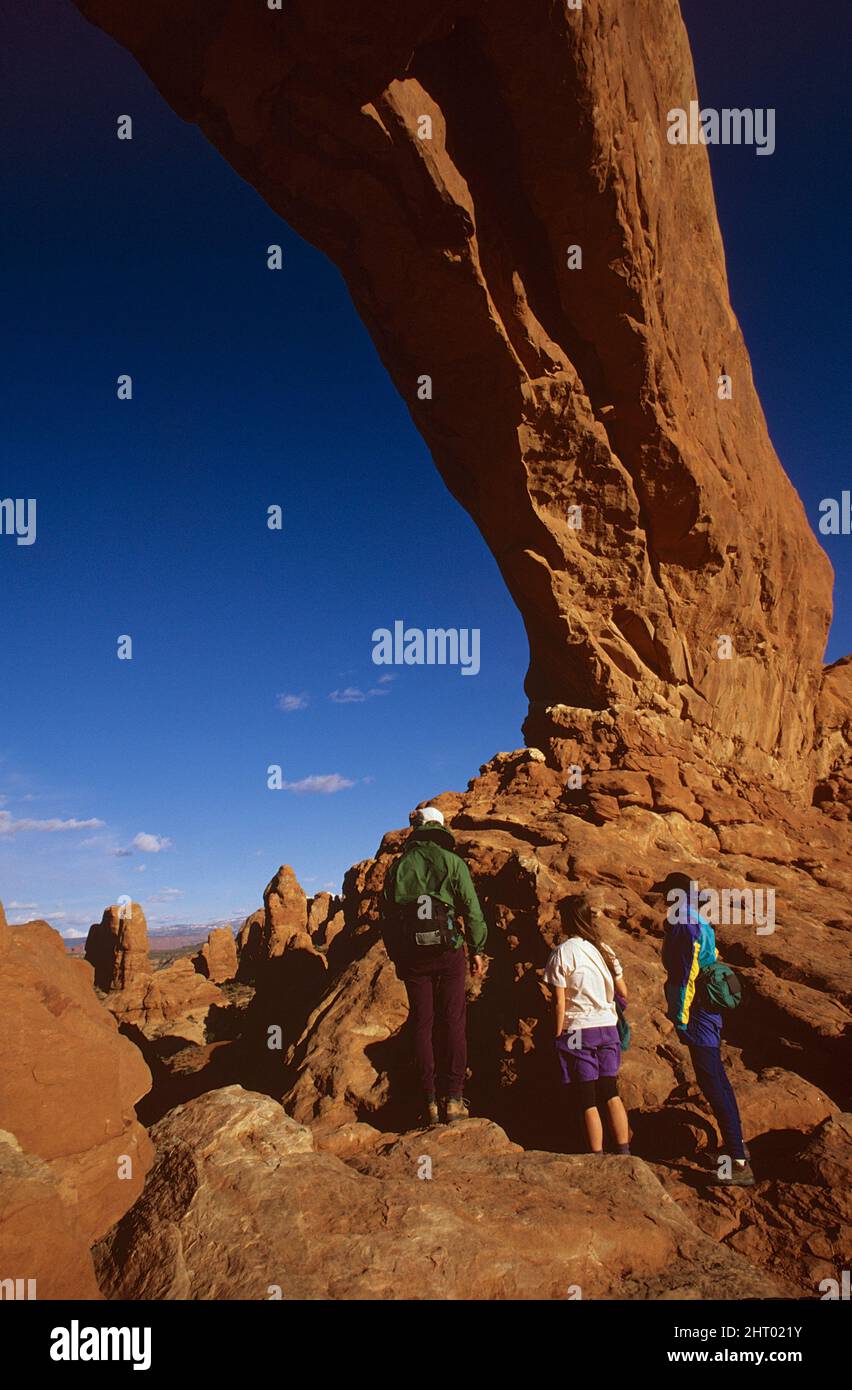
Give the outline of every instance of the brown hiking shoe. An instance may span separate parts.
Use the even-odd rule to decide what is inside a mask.
[[[469,1118],[469,1109],[467,1101],[462,1098],[449,1097],[445,1103],[445,1116],[447,1124],[460,1120]]]
[[[431,1099],[426,1102],[424,1113],[427,1126],[438,1126],[441,1122],[440,1114],[437,1100]]]
[[[718,1169],[719,1160],[727,1156],[723,1150],[719,1149],[713,1149],[705,1151],[706,1152],[697,1159],[702,1165],[714,1170]],[[751,1156],[748,1144],[743,1144],[745,1160],[749,1161]]]
[[[731,1164],[730,1176],[721,1176],[717,1174],[711,1180],[714,1184],[723,1187],[754,1186],[755,1178],[750,1164],[747,1160],[743,1166],[739,1166],[735,1163]]]

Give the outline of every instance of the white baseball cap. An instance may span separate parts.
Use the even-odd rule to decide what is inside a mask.
[[[430,823],[444,826],[444,815],[439,809],[433,806],[428,806],[411,812],[409,819],[412,826],[420,826]]]

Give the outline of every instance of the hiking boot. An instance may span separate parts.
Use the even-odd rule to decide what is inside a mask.
[[[727,1156],[724,1150],[708,1150],[699,1160],[702,1164],[713,1170],[718,1168],[719,1159]],[[750,1151],[747,1144],[743,1144],[744,1156],[747,1162],[750,1162]]]
[[[449,1124],[459,1120],[463,1120],[469,1118],[469,1107],[467,1101],[462,1098],[451,1097],[446,1099],[445,1106],[445,1115],[446,1123]]]
[[[437,1101],[434,1097],[426,1101],[424,1112],[425,1119],[428,1126],[438,1126],[441,1122],[440,1114]]]
[[[732,1165],[730,1176],[726,1177],[715,1175],[711,1182],[721,1187],[749,1187],[755,1185],[755,1178],[750,1164],[747,1160],[741,1168],[735,1161]]]

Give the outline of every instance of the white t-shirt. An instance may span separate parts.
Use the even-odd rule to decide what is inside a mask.
[[[613,978],[600,952],[595,946],[580,937],[573,937],[565,940],[551,952],[545,971],[545,980],[552,986],[565,988],[565,1027],[593,1028],[614,1026],[618,1023],[614,1000],[615,992]],[[616,978],[620,978],[623,972],[619,962],[611,952]]]

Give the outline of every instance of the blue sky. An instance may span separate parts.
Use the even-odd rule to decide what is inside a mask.
[[[4,454],[0,496],[38,498],[38,544],[20,547],[0,536],[0,633],[4,675],[0,705],[0,893],[12,921],[43,915],[62,929],[82,930],[123,892],[142,902],[152,923],[211,920],[250,911],[279,862],[292,862],[308,893],[331,886],[424,796],[464,784],[496,750],[519,746],[527,649],[521,622],[477,530],[445,490],[332,265],[287,229],[198,134],[171,113],[129,56],[83,20],[66,0],[32,0],[27,12],[4,22],[2,177],[9,194],[2,230],[6,309],[15,350],[2,378]],[[820,500],[850,486],[843,436],[845,318],[838,282],[845,264],[844,221],[837,207],[845,69],[822,24],[804,24],[799,4],[774,5],[772,34],[727,3],[685,5],[704,104],[777,107],[779,148],[771,159],[727,147],[711,152],[735,308],[743,324],[773,439],[816,524]],[[481,628],[482,668],[474,679],[451,668],[405,667],[385,682],[370,659],[372,630],[401,618],[411,625]],[[849,651],[850,536],[825,542],[839,578],[829,660]],[[134,115],[134,141],[115,140],[115,116]],[[115,378],[133,374],[133,402],[115,399]],[[278,763],[290,790],[268,790],[266,768]],[[283,245],[284,270],[266,269],[265,247]],[[133,636],[133,661],[116,659],[118,635]],[[267,529],[267,507],[283,507],[283,530]],[[826,21],[842,9],[816,3]]]

